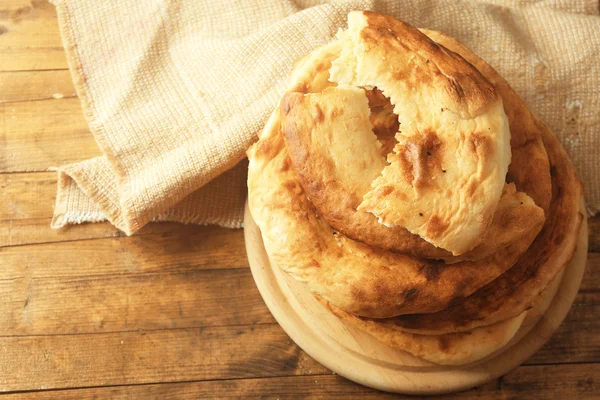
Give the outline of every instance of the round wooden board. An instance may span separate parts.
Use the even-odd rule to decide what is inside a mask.
[[[366,386],[385,391],[408,394],[440,394],[469,389],[501,376],[518,366],[543,346],[565,318],[575,298],[585,269],[588,243],[587,219],[582,224],[576,252],[561,277],[557,277],[555,292],[550,289],[543,292],[552,292],[553,297],[543,313],[530,312],[514,338],[500,350],[482,360],[463,366],[441,366],[417,358],[405,352],[390,348],[363,331],[346,324],[331,313],[299,282],[271,264],[264,248],[261,234],[246,205],[244,222],[245,230],[245,239],[249,262],[255,282],[268,308],[292,340],[312,357],[335,373]]]

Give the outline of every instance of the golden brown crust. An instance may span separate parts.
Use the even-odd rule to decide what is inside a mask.
[[[287,139],[287,144],[294,167],[309,198],[321,216],[335,229],[351,238],[372,246],[425,258],[440,259],[453,263],[464,260],[477,260],[486,257],[520,239],[531,230],[537,233],[543,223],[543,213],[527,200],[523,205],[511,200],[511,196],[502,196],[491,224],[486,231],[480,244],[474,249],[458,257],[425,241],[402,227],[388,227],[377,222],[377,218],[369,213],[356,210],[373,179],[378,175],[385,164],[384,159],[364,158],[369,149],[364,143],[353,145],[366,150],[350,155],[347,151],[357,136],[357,132],[344,130],[344,124],[355,130],[357,126],[354,122],[359,116],[355,114],[347,115],[343,111],[357,108],[348,102],[349,95],[345,93],[337,97],[331,91],[325,95],[321,93],[305,95],[290,91],[282,98],[282,130]],[[405,160],[407,172],[415,171],[417,185],[427,185],[432,170],[442,169],[439,153],[441,143],[434,134],[426,133],[417,144],[405,143],[399,146],[406,149],[390,156],[401,158],[406,154],[416,153],[416,160]],[[397,118],[388,99],[377,88],[365,91],[371,111],[370,119],[375,133],[380,141],[391,138],[396,143],[393,129],[397,128]],[[441,235],[449,224],[434,215],[428,226],[429,235],[433,237]],[[405,195],[391,186],[384,186],[378,189],[386,194],[401,197]],[[486,141],[474,134],[470,142]],[[331,141],[337,138],[341,140],[340,150]],[[471,144],[485,152],[485,144]],[[361,181],[363,185],[361,191],[353,190]],[[470,182],[467,192],[475,187],[474,182]],[[383,155],[389,152],[389,148],[380,150]],[[363,121],[367,111],[363,104]],[[362,124],[362,130],[371,130]],[[343,159],[349,156],[361,159]],[[341,164],[344,168],[338,169],[336,164]],[[521,203],[527,196],[520,196]],[[350,184],[344,185],[346,179]],[[519,166],[518,158],[515,162]]]
[[[548,217],[541,232],[532,244],[511,269],[467,298],[438,313],[402,316],[389,321],[399,329],[415,332],[440,333],[454,332],[472,329],[478,326],[488,325],[516,315],[523,311],[531,302],[563,268],[571,258],[576,248],[578,234],[583,217],[579,205],[582,194],[582,185],[575,173],[572,165],[561,145],[542,123],[538,122],[543,134],[543,139],[549,160],[553,194]]]
[[[285,143],[280,127],[279,112],[274,112],[258,143],[249,150],[249,201],[251,212],[261,230],[267,252],[274,263],[296,278],[306,283],[309,289],[345,311],[363,316],[381,318],[410,313],[433,313],[458,303],[508,270],[533,241],[541,224],[530,224],[529,213],[539,222],[543,220],[542,213],[525,194],[517,192],[511,185],[505,187],[506,207],[499,206],[495,215],[498,227],[510,227],[515,236],[501,236],[502,230],[496,232],[500,242],[507,244],[502,250],[479,261],[469,262],[455,258],[456,264],[425,260],[379,249],[354,240],[331,227],[323,213],[317,211],[313,196],[300,176],[302,169],[293,161],[301,147],[290,143],[300,138],[298,129]],[[320,92],[333,84],[327,81],[326,67],[341,54],[340,42],[333,42],[302,60],[292,75],[292,89],[305,93]],[[431,147],[437,147],[436,140],[425,136],[420,141],[414,140],[417,156],[413,175],[423,176],[436,167],[435,160],[419,159],[419,154]],[[472,139],[472,152],[488,153],[490,149],[484,140],[475,135]],[[314,122],[324,124],[328,117],[328,110],[314,106]],[[444,220],[432,219],[430,235],[434,236],[445,230]],[[282,105],[285,112],[292,110],[301,95],[290,95]],[[371,103],[382,108],[380,117],[387,121],[385,105],[375,92]],[[534,135],[526,143],[532,143],[543,165],[545,153],[538,150]],[[514,177],[518,189],[527,178],[523,175]],[[545,199],[543,190],[534,190],[541,202]],[[533,174],[548,174],[547,170],[534,170]],[[382,186],[384,192],[391,189]],[[299,158],[306,160],[306,154]]]
[[[351,12],[349,16],[349,28],[338,36],[344,45],[339,58],[332,63],[331,79],[339,84],[376,87],[389,98],[399,119],[400,129],[396,136],[398,143],[388,158],[389,164],[372,184],[371,190],[365,194],[358,210],[373,213],[380,223],[390,227],[403,227],[436,246],[457,255],[463,254],[479,244],[492,219],[501,194],[510,158],[510,134],[502,103],[493,86],[473,66],[456,54],[435,43],[415,28],[396,19],[366,12]]]
[[[358,315],[384,317],[427,310],[431,312],[445,308],[453,302],[465,297],[507,270],[530,243],[535,233],[507,247],[504,252],[476,262],[464,262],[448,265],[438,261],[426,261],[400,254],[383,251],[352,240],[334,230],[315,210],[313,205],[306,196],[302,185],[294,168],[290,168],[289,153],[279,128],[277,111],[267,125],[259,141],[248,152],[250,162],[248,183],[250,210],[262,233],[266,249],[273,262],[291,275],[307,284],[308,288],[344,310]],[[326,48],[317,51],[313,56],[320,60],[325,57],[334,57]]]
[[[477,328],[468,332],[441,334],[443,335],[423,335],[406,332],[391,328],[374,320],[365,320],[343,311],[338,308],[327,303],[329,310],[342,320],[368,333],[389,347],[405,351],[415,356],[440,365],[463,365],[477,361],[491,354],[506,345],[514,336],[522,325],[526,312],[518,316],[505,320],[493,325]]]
[[[438,261],[423,260],[370,247],[348,238],[333,229],[318,214],[306,196],[297,175],[287,162],[289,156],[282,137],[275,122],[273,130],[263,132],[261,139],[249,150],[249,206],[255,220],[261,229],[266,249],[273,263],[307,285],[310,290],[346,311],[359,315],[381,318],[426,310],[430,312],[443,309],[505,272],[528,246],[535,234],[511,244],[502,252],[478,261],[464,262],[448,265]]]
[[[442,102],[451,111],[459,114],[463,117],[469,117],[479,115],[493,103],[498,100],[498,96],[493,85],[475,68],[460,56],[422,34],[419,30],[400,20],[371,12],[363,11],[365,18],[365,27],[360,32],[360,36],[365,41],[365,46],[375,52],[379,49],[384,52],[385,62],[379,62],[377,74],[384,76],[386,72],[392,72],[395,81],[406,81],[408,85],[422,90],[426,86],[433,87],[435,92],[447,100]]]
[[[488,64],[457,40],[442,33],[436,31],[421,29],[421,31],[433,40],[443,45],[447,48],[459,54],[478,69],[494,86],[503,99],[504,109],[509,121],[511,136],[512,161],[508,170],[508,180],[515,183],[518,190],[527,193],[544,212],[548,213],[551,196],[551,187],[550,176],[547,172],[549,168],[548,158],[542,140],[542,129],[535,117],[504,78]]]

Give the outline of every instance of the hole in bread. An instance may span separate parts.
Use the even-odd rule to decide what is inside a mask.
[[[371,111],[370,118],[373,127],[373,131],[381,145],[381,153],[385,158],[392,151],[397,142],[395,135],[399,130],[400,125],[397,114],[393,112],[393,106],[389,98],[387,97],[376,87],[371,89],[366,87],[364,88],[369,103],[369,107]]]

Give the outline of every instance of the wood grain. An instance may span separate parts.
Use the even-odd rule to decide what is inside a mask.
[[[336,375],[314,375],[312,376],[295,376],[254,379],[222,380],[212,381],[97,388],[7,395],[5,400],[20,399],[37,399],[42,400],[60,398],[64,400],[95,399],[144,399],[179,400],[217,397],[221,399],[252,399],[277,398],[284,399],[343,400],[357,398],[365,400],[388,399],[424,399],[423,397],[394,395],[376,391],[350,382]],[[548,400],[572,398],[577,399],[595,399],[600,389],[600,385],[594,364],[563,365],[536,367],[522,367],[495,381],[469,391],[435,398],[439,399],[484,400],[497,397],[500,392],[503,399],[531,399]]]
[[[59,229],[50,229],[50,217],[45,218],[0,220],[0,247],[19,246],[33,244],[51,243],[65,241],[89,240],[101,238],[111,238],[125,237],[124,233],[120,231],[108,222],[84,224],[80,225],[69,226]],[[184,233],[193,234],[202,230],[200,227],[192,225],[188,226],[177,223],[159,222],[161,223],[150,223],[132,235],[135,236],[142,236],[152,234],[166,234],[178,231]]]
[[[211,227],[185,226],[177,224],[151,224],[129,239],[107,223],[82,225],[59,230],[49,229],[56,187],[56,172],[44,172],[48,168],[93,157],[100,154],[84,120],[67,68],[54,9],[46,0],[5,0],[0,3],[0,173],[0,391],[35,391],[6,395],[7,399],[141,398],[146,399],[227,398],[335,399],[358,398],[373,399],[402,398],[367,389],[332,374],[301,351],[275,323],[258,293],[247,268],[242,232]],[[502,378],[473,390],[444,398],[477,399],[495,398],[598,398],[600,376],[600,216],[590,219],[589,259],[581,289],[566,320],[550,340],[528,363]]]
[[[8,103],[0,104],[0,122],[4,128],[0,139],[0,172],[45,171],[49,168],[98,156],[100,152],[88,128],[82,113],[78,98],[68,98],[55,100]]]
[[[20,219],[9,219],[0,221],[0,247],[17,246],[40,243],[47,243],[64,241],[83,240],[112,237],[120,237],[125,235],[107,222],[102,223],[86,224],[74,226],[69,226],[59,229],[50,229],[51,217],[44,218]],[[134,235],[140,235],[155,231],[153,228],[162,228],[166,231],[170,231],[178,229],[174,224],[151,224]]]
[[[20,246],[28,244],[43,243],[114,237],[121,237],[125,235],[109,223],[99,223],[70,226],[57,230],[49,228],[52,216],[57,186],[57,172],[40,172],[35,174],[24,173],[0,174],[0,194],[2,201],[0,201],[0,247],[13,246]],[[190,235],[203,229],[193,225],[185,226],[174,223],[151,223],[134,234],[138,236],[152,234],[162,234],[179,230],[183,233]]]
[[[0,72],[0,87],[2,90],[0,93],[0,103],[20,102],[24,101],[55,100],[74,97],[77,95],[68,70],[44,70],[42,71],[26,71]]]
[[[266,377],[296,375],[322,374],[328,371],[309,357],[297,347],[277,325],[257,325],[244,330],[234,326],[199,329],[177,329],[133,332],[25,337],[0,337],[0,352],[3,366],[0,387],[5,391],[63,388],[89,386],[121,385],[178,381],[244,378],[262,376]]]
[[[66,59],[59,34],[59,30],[54,7],[45,0],[3,0],[0,4],[0,54],[2,54],[2,61],[0,65],[0,71],[38,70],[53,69],[67,69]]]
[[[182,226],[173,232],[153,233],[140,236],[54,243],[36,246],[34,251],[28,246],[5,247],[0,253],[0,299],[0,310],[4,323],[0,325],[0,335],[72,333],[147,329],[233,324],[248,324],[274,322],[257,291],[248,269],[241,230],[232,230],[214,227]],[[167,224],[152,224],[157,227]]]
[[[0,221],[38,219],[45,218],[49,221],[52,215],[57,182],[57,172],[43,172],[32,174],[25,173],[5,174],[0,174],[0,191],[2,198],[0,205]]]
[[[187,231],[183,229],[162,234],[152,234],[140,236],[54,243],[31,246],[14,246],[0,249],[0,267],[2,279],[35,278],[79,278],[89,276],[97,276],[170,272],[175,273],[201,270],[246,268],[248,264],[245,253],[241,230],[231,230],[215,227],[195,228]]]
[[[239,270],[195,271],[175,273],[132,274],[98,277],[33,279],[28,277],[0,281],[0,313],[4,322],[0,325],[0,336],[70,334],[198,327],[225,325],[247,325],[271,323],[275,322],[259,294],[248,269]]]

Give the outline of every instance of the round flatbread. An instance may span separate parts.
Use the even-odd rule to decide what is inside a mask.
[[[506,271],[527,248],[538,231],[533,231],[491,256],[475,262],[461,262],[451,265],[438,261],[425,260],[371,247],[349,238],[332,228],[316,211],[306,194],[292,163],[280,129],[280,117],[276,109],[265,127],[259,141],[247,152],[250,160],[248,181],[250,210],[261,231],[267,252],[274,263],[293,276],[306,284],[309,289],[343,310],[358,315],[381,318],[409,313],[438,311],[469,295]],[[320,92],[331,85],[324,77],[333,59],[339,55],[340,43],[332,42],[303,59],[292,74],[291,87],[296,90]],[[530,217],[543,221],[542,210],[530,203]]]
[[[505,196],[501,197],[498,206],[501,212],[495,213],[491,224],[481,237],[481,244],[474,249],[458,257],[421,239],[400,226],[390,227],[378,223],[377,218],[368,212],[357,210],[373,179],[385,165],[383,158],[374,157],[377,151],[386,156],[397,143],[395,136],[399,123],[390,100],[377,88],[366,91],[369,104],[372,129],[382,145],[380,150],[375,148],[375,141],[367,137],[373,133],[362,124],[355,124],[357,117],[354,101],[346,95],[335,96],[326,90],[336,89],[347,94],[348,88],[329,88],[320,93],[315,87],[326,88],[334,84],[325,79],[321,69],[318,85],[296,82],[283,100],[283,129],[294,166],[306,193],[319,213],[333,228],[351,238],[372,246],[430,259],[441,259],[449,263],[465,260],[476,260],[484,258],[518,240],[531,230],[539,230],[540,222],[528,209],[515,208]],[[514,182],[519,190],[532,195],[535,202],[547,211],[550,197],[550,188],[547,159],[539,131],[534,125],[530,113],[505,81],[494,72],[491,80],[499,86],[499,92],[510,100],[504,107],[512,130],[511,144],[516,155],[510,166],[510,181]],[[341,60],[343,41],[330,43],[337,46],[338,56],[334,59]],[[354,110],[350,118],[343,111],[348,109]],[[339,126],[349,128],[348,132],[340,131]],[[326,61],[315,61],[321,68]],[[463,45],[452,42],[453,49]],[[347,150],[358,147],[361,152]],[[369,112],[363,107],[363,114]],[[354,156],[358,162],[351,162]],[[486,64],[481,66],[490,69]]]
[[[512,184],[505,185],[491,224],[484,233],[482,242],[474,249],[458,257],[445,250],[436,247],[401,227],[389,227],[379,223],[373,214],[357,209],[363,197],[371,188],[371,184],[388,164],[383,153],[380,137],[389,138],[385,131],[392,125],[383,110],[389,109],[384,98],[373,105],[372,92],[350,86],[338,87],[328,87],[318,93],[287,92],[281,102],[281,127],[294,169],[298,176],[306,194],[320,215],[335,229],[354,239],[374,247],[404,252],[419,257],[445,260],[448,264],[464,260],[479,260],[489,256],[534,231],[538,232],[542,225],[543,215],[540,210],[533,212],[536,203],[524,193],[517,192]],[[370,106],[377,110],[374,118]]]

